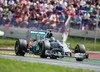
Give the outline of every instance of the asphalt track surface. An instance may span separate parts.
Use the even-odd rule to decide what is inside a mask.
[[[70,67],[77,68],[87,69],[97,71],[95,72],[100,72],[100,62],[90,62],[92,61],[88,62],[89,61],[85,62],[87,61],[79,62],[67,60],[60,60],[48,59],[50,58],[45,59],[37,57],[29,57],[17,56],[11,55],[13,56],[9,55],[5,55],[1,54],[0,57],[2,58],[6,58],[16,60],[26,61],[31,62],[37,62],[41,63],[52,64],[57,65]]]
[[[17,56],[13,56],[16,54],[11,55],[2,55],[4,54],[6,53],[3,51],[7,51],[9,53],[10,50],[13,54],[14,53],[14,49],[9,48],[11,49],[4,48],[0,48],[0,51],[3,52],[4,52],[1,56],[0,54],[0,57],[5,58],[19,60],[23,61],[36,62],[45,63],[49,64],[53,64],[58,65],[71,67],[75,68],[79,68],[93,70],[97,72],[100,72],[100,52],[95,52],[97,53],[93,52],[88,52],[89,54],[89,59],[87,59],[82,62],[76,62],[74,58],[71,58],[71,59],[67,57],[63,59],[54,60],[52,59],[48,59],[50,58],[46,59],[39,58],[39,55],[38,57],[36,56],[31,56],[33,57],[29,56],[27,58],[27,54],[25,57]]]
[[[89,54],[89,58],[91,58],[100,59],[100,52],[86,52]],[[0,51],[14,51],[14,48],[0,48]]]

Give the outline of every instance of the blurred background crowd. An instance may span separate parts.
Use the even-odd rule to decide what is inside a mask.
[[[49,29],[53,29],[57,30],[65,28],[64,27],[64,25],[69,15],[71,16],[70,25],[69,23],[70,28],[85,30],[86,29],[91,30],[95,30],[95,29],[97,22],[96,18],[100,18],[100,1],[98,0],[0,0],[0,25],[2,25],[6,27],[7,28],[11,26],[25,28],[38,28],[44,30]],[[100,28],[100,22],[98,19],[98,28]]]

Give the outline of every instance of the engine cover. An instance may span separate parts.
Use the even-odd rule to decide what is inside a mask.
[[[60,48],[60,45],[56,42],[50,42],[50,47],[53,48]]]

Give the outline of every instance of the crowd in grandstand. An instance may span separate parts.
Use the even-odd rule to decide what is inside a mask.
[[[30,28],[34,27],[32,28],[38,27],[42,29],[46,29],[48,28],[52,29],[63,28],[64,25],[66,20],[70,14],[71,18],[70,25],[70,27],[78,29],[87,29],[94,30],[94,29],[96,25],[97,24],[95,19],[100,16],[100,1],[98,0],[0,0],[0,25],[8,26],[25,27],[29,28],[32,27]],[[100,20],[98,23],[98,26],[100,26]]]

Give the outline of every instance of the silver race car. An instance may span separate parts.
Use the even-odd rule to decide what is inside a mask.
[[[63,33],[58,33],[57,35],[56,33],[52,32],[51,31],[51,30],[47,32],[46,31],[38,30],[39,29],[35,30],[31,30],[27,31],[26,36],[27,34],[26,39],[18,39],[15,44],[15,51],[16,55],[23,56],[26,54],[24,53],[32,53],[36,55],[38,55],[42,58],[45,58],[50,57],[52,59],[62,58],[66,57],[70,57],[74,58],[72,57],[76,58],[76,61],[82,61],[87,58],[88,58],[88,54],[86,52],[84,44],[77,44],[74,49],[73,47],[72,49],[71,44],[66,44],[66,41],[68,36],[68,32],[66,32],[66,29],[69,29],[67,28],[71,17],[69,16],[65,24],[65,29]],[[55,35],[53,34],[56,34],[56,37]],[[60,39],[59,37],[60,35]],[[58,40],[57,38],[58,36]]]
[[[71,48],[70,50],[71,46],[70,44],[67,44],[56,39],[55,38],[53,35],[53,33],[51,31],[47,32],[47,33],[43,31],[29,30],[28,33],[30,34],[29,38],[25,39],[27,40],[23,39],[18,39],[16,42],[15,47],[15,51],[16,55],[23,56],[26,54],[24,53],[32,53],[36,55],[40,55],[41,58],[45,58],[50,57],[52,59],[62,58],[67,57],[75,57],[77,61],[83,61],[83,59],[88,58],[88,54],[86,53],[85,46],[82,44],[77,44],[75,48],[75,50],[74,48],[72,52]]]

